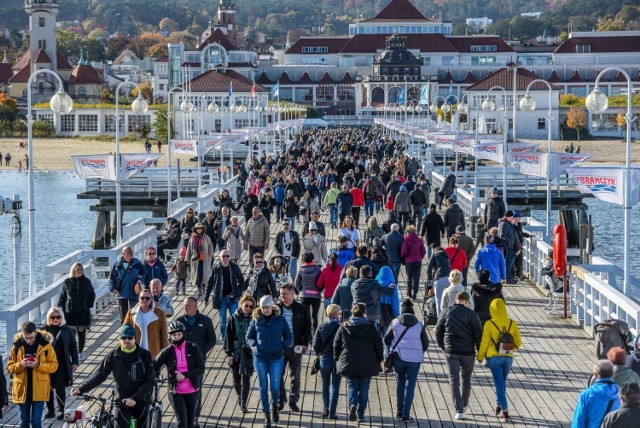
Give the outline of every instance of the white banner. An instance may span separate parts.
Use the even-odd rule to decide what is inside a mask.
[[[178,140],[172,139],[170,141],[172,149],[174,153],[179,153],[197,155],[197,140]]]
[[[550,176],[552,178],[557,178],[567,170],[567,168],[572,167],[586,160],[592,156],[590,155],[581,154],[561,153],[551,153]]]
[[[480,159],[484,159],[503,164],[503,147],[504,143],[493,139],[487,138],[480,140],[480,144],[473,145],[474,152],[474,156]],[[537,152],[539,145],[539,143],[508,143],[508,153],[524,153]]]
[[[102,155],[94,155],[72,156],[72,158],[76,172],[80,178],[88,179],[95,178],[105,179],[115,181],[116,177],[115,159],[114,155],[108,154]]]
[[[536,176],[544,178],[546,177],[546,160],[547,154],[539,153],[511,153],[507,153],[507,161],[523,174]]]
[[[508,152],[517,153],[527,153],[534,152],[538,151],[540,144],[538,143],[508,143]]]
[[[123,181],[138,173],[142,172],[147,168],[155,163],[161,156],[161,154],[154,155],[146,154],[121,154],[121,174],[120,179]]]
[[[577,167],[575,168],[567,168],[567,172],[577,183],[579,188],[582,193],[590,193],[599,199],[624,206],[623,189],[623,180],[624,172],[622,168],[599,168]]]

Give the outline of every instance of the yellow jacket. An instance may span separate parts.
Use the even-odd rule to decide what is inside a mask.
[[[49,400],[50,388],[50,374],[55,372],[58,368],[58,364],[55,352],[50,342],[54,338],[47,332],[42,330],[38,330],[35,343],[37,344],[36,358],[38,365],[33,368],[32,379],[32,395],[33,401],[41,401],[45,402]],[[12,401],[17,404],[21,404],[25,403],[27,394],[27,369],[20,364],[25,357],[25,343],[22,337],[22,333],[17,333],[14,338],[14,343],[11,349],[7,365],[7,372],[14,376],[12,392]]]
[[[518,350],[522,345],[519,329],[517,323],[508,317],[506,305],[503,299],[496,298],[490,303],[490,309],[491,319],[484,324],[483,333],[477,359],[480,363],[486,358],[498,356],[496,345],[499,340],[503,327],[506,331],[511,321],[511,326],[508,332],[513,336],[515,346]]]

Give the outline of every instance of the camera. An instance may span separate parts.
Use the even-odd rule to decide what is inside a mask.
[[[290,243],[286,243],[285,247],[288,252],[292,250],[292,244]]]

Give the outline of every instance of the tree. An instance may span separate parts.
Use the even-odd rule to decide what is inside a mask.
[[[616,116],[616,124],[620,129],[621,134],[621,138],[623,137],[623,133],[626,125],[626,120],[625,113],[621,108]]]
[[[571,107],[567,115],[567,126],[572,129],[576,130],[578,139],[578,143],[580,143],[580,129],[585,129],[587,122],[587,116],[586,109],[581,107]]]
[[[82,45],[83,40],[80,35],[71,31],[65,30],[57,30],[56,33],[56,39],[57,49],[66,57],[72,57],[79,58],[80,54],[80,50]]]
[[[130,41],[128,37],[123,35],[117,35],[117,36],[110,38],[107,45],[106,50],[106,59],[111,60],[115,60],[124,50]]]
[[[107,40],[109,36],[108,32],[105,30],[101,28],[96,28],[91,31],[90,31],[88,35],[88,39],[103,40]]]
[[[178,22],[173,19],[167,17],[165,18],[164,18],[160,21],[158,27],[159,25],[160,30],[163,30],[171,32],[177,31],[179,30],[179,26]]]
[[[11,123],[15,122],[18,118],[18,108],[17,101],[9,96],[5,93],[0,93],[0,121],[3,121],[7,123]]]
[[[167,130],[168,132],[167,125],[168,124],[167,117],[167,112],[164,108],[156,111],[156,114],[151,126],[154,134],[156,138],[162,141],[167,141]],[[175,129],[172,125],[172,130]]]
[[[560,106],[563,107],[582,107],[586,104],[583,98],[581,98],[574,94],[564,94],[560,95]]]
[[[147,32],[141,34],[130,42],[128,46],[139,58],[143,58],[149,55],[149,49],[155,45],[163,43],[166,44],[166,39],[162,36],[158,34]]]
[[[146,83],[140,83],[139,86],[142,92],[142,97],[146,100],[153,100],[153,90],[152,86],[148,83],[144,82]],[[133,88],[131,92],[132,97],[137,97],[138,93],[137,88]]]

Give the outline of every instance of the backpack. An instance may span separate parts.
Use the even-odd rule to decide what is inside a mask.
[[[594,325],[594,333],[596,341],[596,355],[598,359],[606,359],[609,350],[614,347],[620,347],[629,353],[628,338],[629,334],[628,325],[624,320],[608,319],[601,323]]]
[[[375,199],[377,195],[377,187],[373,181],[369,181],[365,186],[366,188],[366,194],[368,199]]]
[[[513,355],[516,349],[513,336],[510,331],[513,321],[510,319],[509,325],[505,331],[504,327],[500,332],[498,340],[495,344],[496,350],[499,355]],[[496,329],[500,330],[496,323],[491,320],[490,321],[496,328]]]

